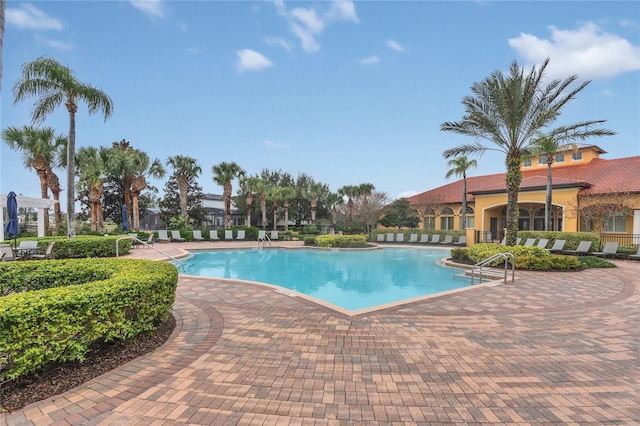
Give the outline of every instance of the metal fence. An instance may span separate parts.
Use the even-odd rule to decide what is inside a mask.
[[[640,234],[620,233],[614,233],[609,232],[605,233],[602,233],[600,237],[602,244],[609,242],[618,242],[620,246],[632,246],[640,244]]]

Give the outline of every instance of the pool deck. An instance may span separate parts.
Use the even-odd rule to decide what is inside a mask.
[[[284,295],[267,286],[227,280],[180,276],[174,312],[177,329],[163,347],[60,395],[30,405],[12,414],[0,414],[0,425],[198,425],[465,424],[488,425],[560,424],[577,425],[615,424],[632,425],[640,422],[640,262],[617,260],[618,268],[559,273],[517,272],[514,285],[483,285],[359,315],[348,315],[299,296]],[[257,247],[256,242],[156,243],[156,247],[175,257],[187,254],[186,250],[213,247]],[[151,249],[135,249],[126,257],[158,259],[164,257]],[[274,246],[300,247],[300,242],[278,242]]]

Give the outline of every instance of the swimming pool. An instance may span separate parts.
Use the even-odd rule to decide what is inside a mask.
[[[189,275],[246,280],[271,284],[302,293],[352,311],[363,309],[469,286],[470,280],[459,276],[459,271],[435,265],[449,252],[435,249],[389,248],[361,251],[333,251],[302,249],[291,250],[275,249],[220,250],[205,252],[198,252],[183,262]]]

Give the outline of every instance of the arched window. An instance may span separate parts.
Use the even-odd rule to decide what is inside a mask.
[[[466,214],[466,226],[463,227],[466,228],[474,228],[475,226],[475,219],[474,215],[475,213],[473,208],[468,206],[467,205]],[[461,229],[463,228],[462,225],[462,214],[460,214],[460,219]]]
[[[435,229],[435,221],[436,213],[434,209],[430,208],[425,210],[423,220],[423,229],[427,230],[431,230]]]
[[[454,229],[454,214],[453,210],[449,207],[445,207],[441,209],[440,214],[441,225],[440,228],[442,230],[450,230]]]

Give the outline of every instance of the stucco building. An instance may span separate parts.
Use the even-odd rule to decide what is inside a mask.
[[[640,244],[640,156],[607,160],[599,157],[606,151],[595,145],[583,145],[574,150],[558,153],[552,165],[552,230],[569,231],[585,231],[623,234],[628,235],[628,242],[624,237],[622,243]],[[481,240],[495,241],[502,239],[506,222],[507,192],[505,182],[506,173],[467,177],[467,228],[478,229]],[[421,217],[421,228],[437,230],[461,230],[463,179],[407,198]],[[547,165],[546,158],[535,157],[522,163],[521,168],[523,177],[519,194],[519,230],[544,230],[544,217],[547,177]]]

